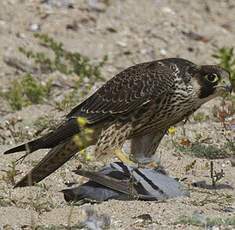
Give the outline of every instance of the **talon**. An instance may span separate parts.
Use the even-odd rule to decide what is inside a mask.
[[[159,168],[159,164],[157,162],[153,161],[145,165],[145,168],[154,169],[155,169]]]
[[[132,161],[128,155],[120,149],[115,149],[114,152],[117,158],[124,163],[134,167],[138,166],[137,165],[134,161]]]
[[[153,169],[157,169],[161,168],[160,162],[154,161],[156,160],[146,159],[142,159],[138,161],[138,167],[143,168]]]

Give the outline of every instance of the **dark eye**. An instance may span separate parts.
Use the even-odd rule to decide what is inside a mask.
[[[213,83],[217,82],[219,79],[218,75],[214,73],[213,74],[209,74],[205,76],[207,80]]]

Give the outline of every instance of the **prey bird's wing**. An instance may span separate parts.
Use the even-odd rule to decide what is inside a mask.
[[[190,195],[184,186],[179,183],[179,182],[158,170],[139,168],[134,168],[130,166],[124,164],[120,162],[114,162],[97,172],[89,172],[82,170],[75,170],[75,174],[82,175],[90,179],[89,181],[85,183],[78,186],[75,186],[62,190],[66,201],[71,201],[76,202],[85,199],[89,199],[98,201],[102,201],[110,199],[133,200],[131,199],[152,200],[164,200],[175,197],[184,196],[188,196]]]
[[[126,194],[129,194],[129,180],[123,180],[117,179],[108,175],[103,174],[105,173],[99,172],[92,172],[84,170],[75,170],[76,174],[86,177],[90,179],[95,182],[112,189]],[[136,195],[138,194],[136,193],[138,192],[134,191]]]

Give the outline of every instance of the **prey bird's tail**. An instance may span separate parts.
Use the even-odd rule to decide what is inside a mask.
[[[79,147],[78,146],[73,139],[72,137],[69,141],[68,139],[65,143],[62,143],[51,149],[43,159],[25,176],[13,187],[21,187],[30,186],[40,181],[49,175],[56,170],[72,157],[75,154],[79,151]]]
[[[74,135],[80,131],[80,128],[78,124],[76,119],[70,119],[60,126],[55,130],[49,133],[48,134],[37,139],[29,142],[10,149],[3,153],[5,154],[9,154],[22,151],[27,151],[27,153],[31,153],[39,149],[52,148]]]

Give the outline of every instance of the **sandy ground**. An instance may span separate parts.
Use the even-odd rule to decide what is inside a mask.
[[[33,38],[33,29],[36,24],[42,33],[47,33],[63,43],[67,49],[80,52],[94,60],[100,60],[104,55],[108,55],[108,62],[103,69],[104,76],[108,79],[121,70],[133,64],[166,57],[183,57],[199,64],[210,64],[216,62],[212,55],[219,47],[235,45],[235,2],[231,0],[224,1],[214,0],[203,1],[169,0],[109,0],[107,4],[101,1],[73,1],[73,8],[59,5],[52,1],[46,1],[28,0],[5,0],[0,2],[0,84],[0,88],[3,92],[9,85],[11,80],[17,78],[18,74],[15,69],[6,64],[6,59],[10,57],[21,58],[17,50],[19,46],[23,46],[38,49]],[[228,158],[215,160],[215,169],[219,172],[222,168],[226,175],[219,183],[217,189],[200,189],[189,186],[193,182],[202,180],[211,185],[210,172],[208,166],[209,160],[182,153],[173,147],[171,137],[167,136],[163,141],[157,153],[161,156],[161,162],[169,174],[178,178],[187,178],[184,182],[191,192],[191,197],[171,200],[164,202],[120,201],[110,201],[92,205],[88,204],[74,207],[67,205],[59,191],[65,187],[64,183],[69,181],[82,180],[70,172],[77,166],[77,158],[73,159],[56,172],[42,182],[40,186],[29,188],[21,188],[13,190],[11,184],[4,179],[11,163],[21,155],[1,156],[0,167],[0,230],[6,225],[15,229],[28,228],[39,225],[60,225],[71,226],[79,222],[81,209],[85,207],[91,206],[100,214],[107,214],[111,219],[111,229],[200,229],[200,227],[184,224],[173,224],[183,215],[199,215],[199,218],[229,218],[235,215],[234,191],[235,181],[235,169]],[[226,142],[221,124],[212,117],[213,105],[219,105],[220,100],[213,100],[199,110],[209,116],[209,121],[195,122],[192,118],[184,127],[190,140],[195,141],[198,133],[204,138],[209,140],[209,144],[221,148]],[[1,124],[13,118],[21,117],[23,126],[29,130],[35,120],[42,115],[47,114],[57,117],[59,113],[49,104],[29,106],[18,112],[12,113],[6,102],[1,100],[0,119]],[[46,151],[38,151],[23,162],[17,165],[20,175],[16,176],[16,181],[38,161]],[[0,153],[15,144],[14,139],[1,140]],[[149,214],[153,220],[148,223],[142,222],[138,215]],[[182,126],[179,126],[174,138],[177,142],[183,135]],[[195,166],[187,171],[186,167],[196,160]],[[68,1],[57,1],[65,4]],[[75,25],[71,30],[69,25]],[[235,133],[229,133],[230,137]]]

